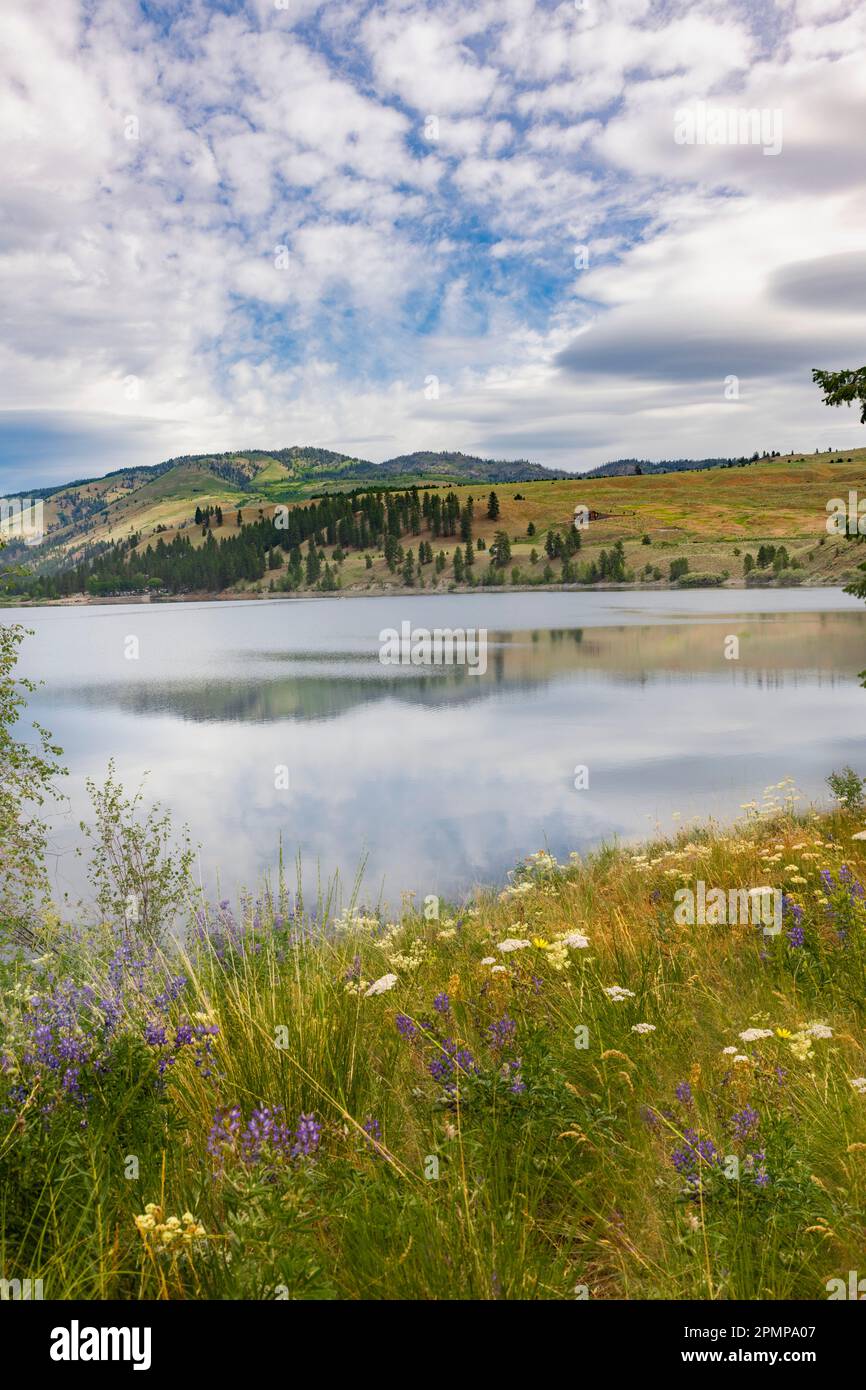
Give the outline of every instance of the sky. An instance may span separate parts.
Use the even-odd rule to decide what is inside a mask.
[[[22,490],[191,453],[310,444],[377,461],[417,449],[450,449],[583,471],[614,457],[675,458],[866,444],[856,411],[823,407],[810,368],[860,367],[866,358],[866,5],[845,0],[771,0],[723,4],[637,0],[379,0],[170,0],[5,0],[0,15],[0,297],[0,491]]]

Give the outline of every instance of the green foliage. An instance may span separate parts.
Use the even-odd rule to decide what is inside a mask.
[[[63,750],[51,742],[51,734],[34,720],[31,726],[32,738],[20,737],[23,730],[20,722],[27,695],[36,688],[32,681],[16,677],[15,671],[20,647],[28,632],[19,625],[0,624],[0,948],[4,940],[25,944],[33,942],[34,912],[48,893],[44,863],[47,829],[38,813],[48,800],[56,799],[55,778],[66,774],[59,762]]]
[[[826,780],[834,796],[846,810],[854,812],[859,811],[863,808],[866,789],[866,779],[858,775],[851,767],[846,765],[840,772],[833,771]]]
[[[677,588],[683,589],[692,588],[707,588],[721,586],[724,582],[725,576],[721,574],[703,573],[695,572],[681,575],[676,582]]]
[[[866,423],[866,366],[858,369],[834,371],[813,369],[812,378],[822,391],[824,403],[829,406],[860,404],[860,423]]]
[[[93,809],[93,823],[81,822],[81,830],[93,846],[87,873],[103,920],[145,940],[156,941],[190,899],[190,872],[195,856],[186,828],[181,833],[180,848],[175,847],[170,815],[157,803],[144,811],[142,789],[129,798],[116,778],[114,761],[110,761],[105,782],[101,787],[89,778],[86,783]]]

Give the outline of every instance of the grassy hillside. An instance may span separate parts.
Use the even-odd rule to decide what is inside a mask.
[[[485,519],[488,484],[441,482],[456,491],[462,505],[469,495],[475,498],[474,536],[489,544],[498,529],[505,530],[512,542],[511,569],[518,568],[520,584],[541,583],[545,566],[544,541],[547,530],[569,528],[577,506],[584,505],[599,514],[582,533],[581,561],[590,562],[619,540],[624,544],[627,567],[636,582],[651,586],[668,584],[671,561],[685,559],[692,574],[707,574],[734,586],[745,583],[746,555],[756,556],[759,545],[785,545],[791,562],[782,582],[825,584],[847,583],[862,558],[860,548],[826,532],[828,500],[865,489],[866,447],[843,456],[837,453],[763,460],[746,466],[659,474],[495,484],[502,513],[496,522]],[[287,449],[281,456],[225,457],[218,466],[227,477],[198,461],[181,461],[157,475],[124,474],[53,496],[46,504],[48,542],[23,558],[49,568],[81,557],[85,550],[141,533],[143,547],[159,534],[168,542],[179,532],[201,545],[201,531],[192,524],[195,506],[222,506],[229,521],[240,507],[246,521],[272,517],[278,505],[302,505],[310,488],[310,470],[317,462]],[[381,554],[372,554],[372,568],[367,568],[365,555],[350,552],[338,567],[342,590],[400,587]],[[434,542],[447,556],[447,569],[437,582],[440,588],[452,581],[453,539]],[[412,483],[412,477],[377,474],[392,485]],[[487,561],[483,555],[474,572],[479,580]],[[318,462],[332,470],[335,456]],[[270,576],[279,587],[281,571]],[[360,484],[346,480],[343,489]],[[326,451],[293,451],[319,455]]]
[[[304,913],[284,890],[232,909],[197,906],[187,951],[166,953],[124,935],[119,922],[71,931],[46,922],[31,960],[1,963],[4,1021],[0,1177],[4,1194],[3,1276],[44,1279],[45,1298],[644,1299],[826,1299],[828,1282],[862,1266],[866,1176],[866,1047],[864,1041],[866,938],[862,821],[845,813],[797,814],[788,784],[767,791],[735,830],[695,829],[637,850],[608,849],[561,867],[539,853],[519,867],[508,890],[384,923],[373,911]],[[786,891],[782,931],[772,936],[753,924],[678,925],[674,894],[701,881],[727,889],[772,884]]]

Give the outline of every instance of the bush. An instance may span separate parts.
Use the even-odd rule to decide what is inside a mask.
[[[858,811],[863,808],[866,789],[866,778],[860,777],[851,767],[846,765],[841,772],[832,772],[826,779],[828,784],[836,799],[849,811]]]
[[[682,557],[670,562],[670,568],[669,572],[671,582],[675,582],[688,572],[689,568],[689,563],[686,558]]]
[[[681,576],[676,582],[676,587],[681,589],[690,588],[717,587],[724,583],[724,576],[714,574],[698,572]]]

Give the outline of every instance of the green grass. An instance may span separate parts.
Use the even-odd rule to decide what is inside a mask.
[[[118,1027],[101,1042],[98,1004],[78,999],[76,1030],[106,1067],[81,1066],[85,1108],[63,1097],[62,1069],[27,1062],[28,1011],[66,977],[108,998],[114,937],[105,924],[73,939],[57,922],[44,928],[43,963],[3,965],[4,1068],[0,1076],[0,1267],[5,1278],[43,1278],[45,1298],[542,1299],[824,1299],[826,1281],[862,1266],[866,1195],[866,1098],[850,1082],[864,1075],[866,916],[862,899],[838,880],[843,864],[860,880],[866,869],[858,819],[844,812],[796,814],[785,789],[770,793],[736,829],[696,828],[638,851],[609,847],[563,868],[540,856],[522,865],[505,895],[491,893],[433,919],[409,909],[398,925],[356,912],[322,932],[289,911],[279,892],[242,905],[232,926],[225,913],[208,910],[208,931],[181,961],[158,954],[138,985],[126,966]],[[726,888],[776,884],[802,908],[803,944],[754,925],[676,925],[674,892],[699,880]],[[315,1155],[290,1157],[273,1147],[246,1163],[238,1139],[212,1157],[207,1141],[217,1107],[239,1107],[242,1130],[258,1105],[281,1106],[292,1131],[303,1113],[322,1126]],[[211,1058],[196,1066],[196,1044],[180,1046],[160,1083],[157,1060],[171,1049],[146,1043],[144,1025],[162,1018],[172,1039],[179,1026],[214,1027]],[[712,1142],[738,1176],[695,1158],[691,1190],[672,1162],[688,1131]],[[205,1234],[162,1244],[156,1227],[189,1211]],[[446,1088],[429,1070],[449,1053],[448,1037],[468,1054]],[[152,999],[179,972],[187,981],[163,1016]],[[395,974],[395,987],[368,998],[367,983]],[[532,943],[509,953],[497,948],[508,937]],[[618,1003],[604,991],[615,984],[631,992]],[[563,944],[575,931],[589,939],[585,948]],[[817,1022],[832,1030],[828,1038],[803,1031]],[[766,1038],[742,1040],[748,1029],[770,1030]],[[155,1229],[140,1231],[135,1219],[149,1214]],[[433,1000],[445,993],[450,1011],[438,1013]]]

